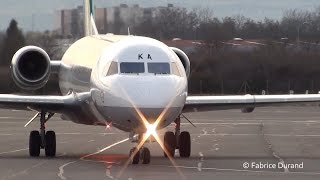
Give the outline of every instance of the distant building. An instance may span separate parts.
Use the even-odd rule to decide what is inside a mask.
[[[56,15],[56,28],[61,36],[64,38],[77,37],[82,36],[84,33],[83,27],[84,25],[83,20],[84,22],[84,16],[83,7],[81,6],[79,6],[75,9],[66,9],[57,11],[55,17]]]
[[[172,3],[165,7],[151,7],[147,8],[141,7],[137,5],[128,6],[127,4],[121,4],[115,7],[99,8],[95,7],[95,19],[98,30],[101,34],[107,33],[122,34],[127,34],[128,30],[128,27],[133,27],[137,25],[147,18],[152,20],[160,13],[161,9],[170,8],[175,8]],[[56,12],[56,28],[61,35],[61,36],[65,38],[70,37],[81,37],[83,34],[83,23],[84,15],[83,8],[84,7],[80,6],[75,9],[68,9],[60,10]]]

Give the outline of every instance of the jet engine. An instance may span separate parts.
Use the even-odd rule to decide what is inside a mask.
[[[49,78],[51,69],[50,62],[50,58],[46,52],[42,49],[38,47],[34,46],[26,46],[17,51],[13,57],[11,64],[12,75],[15,82],[19,87],[25,90],[34,90],[42,88],[47,82]]]
[[[252,113],[254,111],[255,107],[245,107],[241,109],[241,112],[244,113]]]
[[[173,47],[170,48],[177,54],[177,55],[181,61],[185,69],[187,77],[191,76],[190,75],[190,61],[187,55],[181,50],[177,48]]]

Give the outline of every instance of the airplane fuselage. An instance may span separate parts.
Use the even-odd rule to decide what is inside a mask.
[[[59,82],[62,95],[72,93],[91,92],[91,99],[83,104],[81,109],[68,110],[64,118],[77,123],[92,125],[103,125],[112,123],[113,126],[124,131],[142,132],[146,130],[141,118],[144,118],[152,124],[161,114],[161,122],[158,127],[159,129],[167,126],[173,122],[181,113],[187,97],[187,77],[182,63],[177,55],[166,45],[156,40],[150,38],[133,36],[117,36],[116,35],[91,36],[81,39],[73,44],[66,52],[62,59],[59,76]]]

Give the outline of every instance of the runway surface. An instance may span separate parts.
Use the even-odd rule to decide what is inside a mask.
[[[52,129],[57,133],[57,157],[52,159],[44,157],[43,151],[40,158],[30,158],[28,154],[28,145],[29,131],[39,129],[39,123],[34,122],[26,128],[22,127],[34,114],[30,112],[6,110],[0,110],[0,180],[15,179],[53,179],[57,180],[75,179],[80,180],[113,179],[136,180],[150,179],[154,180],[201,179],[283,179],[306,179],[320,179],[320,107],[297,107],[281,108],[273,107],[271,108],[260,108],[250,114],[243,114],[238,110],[219,111],[185,114],[190,120],[196,124],[197,128],[192,127],[188,122],[183,120],[182,129],[190,131],[192,138],[192,153],[190,159],[175,158],[174,163],[163,157],[163,152],[157,143],[147,144],[152,154],[151,165],[130,165],[125,167],[128,157],[129,149],[135,145],[127,140],[128,134],[115,129],[107,130],[103,127],[84,126],[61,120],[56,116],[47,123],[47,130]],[[281,164],[297,166],[294,168],[283,168]],[[162,139],[165,130],[159,131]],[[169,126],[166,130],[173,130],[173,126]],[[272,165],[278,166],[273,169]]]

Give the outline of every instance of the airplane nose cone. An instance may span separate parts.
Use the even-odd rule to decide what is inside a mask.
[[[136,106],[142,107],[157,108],[165,107],[169,105],[170,105],[170,101],[174,98],[174,89],[171,87],[158,87],[152,86],[145,84],[141,83],[143,84],[138,84],[132,89],[127,93]]]
[[[153,123],[160,117],[159,129],[165,127],[171,123],[180,114],[186,99],[186,93],[185,84],[182,84],[174,78],[167,76],[156,77],[154,76],[120,76],[107,87],[112,87],[105,90],[102,97],[103,102],[98,101],[100,96],[97,95],[97,104],[104,116],[113,121],[114,126],[123,130],[128,131],[134,129],[136,130],[140,128],[144,129],[145,127],[141,120],[145,118],[149,123]]]
[[[173,82],[168,81],[166,82],[162,81],[158,82],[145,80],[142,80],[134,82],[129,82],[125,84],[123,84],[124,95],[128,97],[129,103],[130,103],[135,106],[143,108],[164,108],[171,105],[173,102],[177,92],[176,93],[175,85],[171,83]]]

